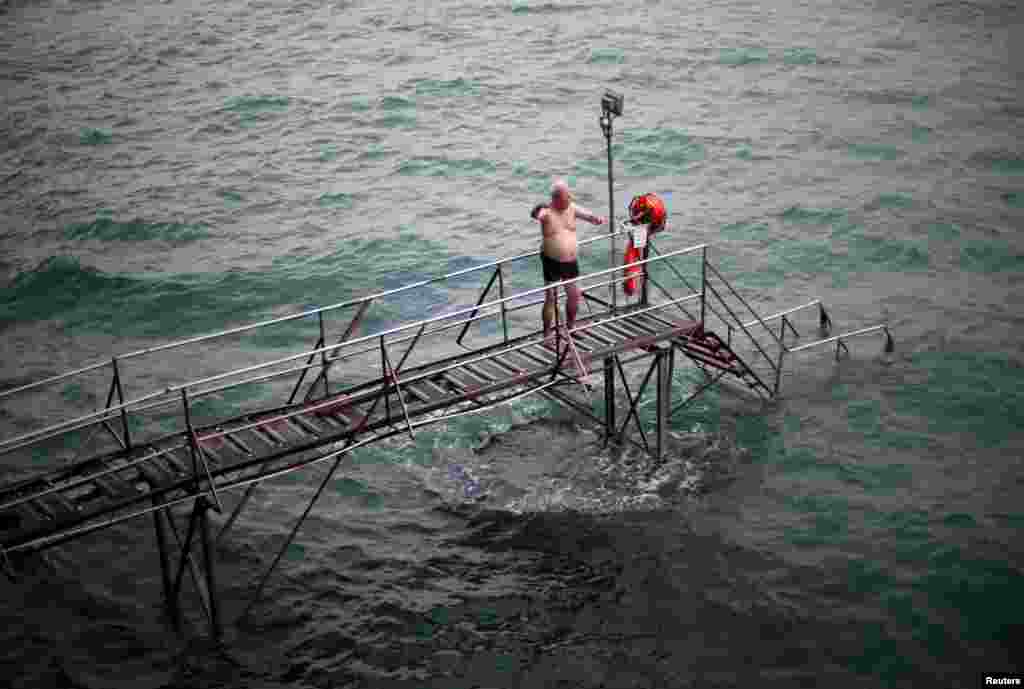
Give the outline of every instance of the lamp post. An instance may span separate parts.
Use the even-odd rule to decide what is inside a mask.
[[[602,112],[600,124],[606,140],[608,171],[609,215],[610,253],[609,268],[615,268],[617,254],[615,237],[614,204],[614,188],[611,141],[612,135],[612,118],[622,115],[623,96],[610,90],[605,92],[601,100]],[[610,286],[610,292],[612,309],[613,313],[617,307],[617,295],[616,284],[614,280]]]

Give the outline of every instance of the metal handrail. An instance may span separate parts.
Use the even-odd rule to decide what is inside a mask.
[[[707,262],[707,267],[713,271],[720,281],[724,283],[731,293],[749,310],[756,320],[755,322],[760,323],[780,347],[785,348],[784,344],[771,328],[769,327],[753,308],[732,286],[713,265]],[[725,308],[732,313],[720,296],[719,298]],[[739,318],[732,314],[736,321],[742,324]]]
[[[889,333],[887,324],[880,324],[833,336],[798,346],[787,350],[790,352],[796,352],[816,346],[842,340],[848,338],[882,330],[886,332],[888,338],[891,340],[891,334]]]
[[[629,267],[660,261],[706,249],[707,244],[700,244],[621,266],[617,266],[521,292],[510,296],[457,310],[453,312],[394,327],[372,335],[368,335],[312,350],[253,365],[176,385],[112,406],[100,411],[87,414],[18,436],[0,442],[0,455],[16,449],[12,446],[30,438],[36,441],[86,426],[82,422],[92,420],[99,421],[106,420],[114,412],[119,412],[166,395],[174,394],[201,385],[291,362],[316,354],[327,353],[438,321],[448,319],[479,310],[501,305],[510,301],[591,278],[623,271]]]
[[[680,280],[686,288],[696,291],[696,288],[692,286],[687,278],[680,273],[671,262],[666,264]],[[715,309],[710,302],[706,306],[711,312],[723,322],[728,324],[729,320],[723,316]],[[653,241],[649,240],[649,245],[654,253],[659,256],[662,255],[655,245]],[[646,279],[650,279],[649,274]],[[703,319],[694,319],[698,321]]]
[[[356,306],[362,303],[386,297],[409,290],[443,281],[495,266],[539,255],[542,251],[538,250],[459,270],[367,296],[276,318],[163,344],[118,355],[114,358],[124,360],[181,347],[303,318],[330,311]],[[110,365],[111,361],[105,360],[76,370],[56,375],[12,389],[0,391],[0,399],[28,390],[40,387]],[[620,230],[613,233],[580,240],[576,243],[579,246],[602,240],[607,240],[629,230]]]
[[[768,322],[807,308],[821,305],[821,299],[815,299],[809,303],[782,311],[771,315],[762,317],[760,321]],[[755,319],[755,320],[744,323],[744,326],[749,327],[757,324],[759,320]]]
[[[740,325],[743,331],[753,343],[757,349],[765,359],[774,372],[778,372],[778,367],[774,361],[772,361],[759,342],[742,323],[738,317],[720,295],[713,285],[705,283],[705,287],[710,290],[715,297],[730,314],[733,319]],[[705,265],[711,267],[709,263]]]

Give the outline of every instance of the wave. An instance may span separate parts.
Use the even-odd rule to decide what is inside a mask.
[[[60,255],[50,257],[32,269],[18,274],[0,297],[0,329],[21,322],[56,319],[64,329],[150,337],[198,334],[261,318],[276,312],[342,302],[379,290],[390,289],[484,262],[469,256],[452,255],[440,244],[404,231],[394,241],[353,239],[336,252],[320,256],[290,255],[279,257],[267,267],[211,273],[112,273],[82,264],[76,256]],[[363,326],[366,333],[376,332],[398,322],[419,318],[448,305],[443,288],[430,285],[379,300],[368,312]],[[484,278],[471,274],[453,282],[471,285]]]
[[[109,212],[100,212],[94,221],[87,223],[79,223],[69,226],[64,232],[65,238],[70,240],[91,239],[106,241],[135,241],[160,240],[176,243],[183,243],[210,237],[209,227],[202,223],[161,222],[149,223],[137,218],[129,221],[116,221]]]

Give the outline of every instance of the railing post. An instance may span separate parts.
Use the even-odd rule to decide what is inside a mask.
[[[479,307],[484,301],[500,272],[500,263],[498,267],[491,277],[475,305]],[[456,340],[456,344],[461,345],[464,338],[479,308],[475,308],[470,314],[468,319]]]
[[[642,266],[641,300],[641,306],[648,306],[648,270],[649,264],[645,263]],[[642,259],[647,260],[649,256],[649,251],[650,239],[648,236],[647,243],[643,248]]]
[[[329,396],[328,365],[325,351],[321,351],[322,374],[324,385],[325,397]],[[323,318],[323,310],[318,311],[318,320],[320,344],[317,348],[322,348],[326,345],[325,328]]]
[[[787,324],[787,315],[781,316],[780,335],[780,339],[779,343],[780,347],[777,361],[775,381],[773,392],[773,397],[777,397],[779,392],[781,379],[781,372],[783,363],[783,359],[786,349],[784,342],[785,335],[785,331]]]
[[[390,400],[390,378],[386,362],[386,352],[383,334],[380,338],[381,366],[381,373],[383,381],[383,393],[384,397],[387,423],[390,424],[391,419]]]
[[[706,305],[707,269],[707,262],[706,253],[707,251],[706,246],[701,251],[701,326],[704,327],[706,312]]]
[[[504,300],[505,295],[504,291],[503,270],[503,263],[499,263],[497,269],[498,273],[499,293],[499,297],[501,300],[501,312],[504,344],[508,344],[509,339],[508,332],[506,309],[506,303]]]
[[[127,413],[124,407],[124,395],[119,373],[119,369],[116,357],[112,357],[112,364],[114,380],[118,398],[118,402],[121,407],[121,416],[123,429],[124,445],[127,450],[131,450],[131,441],[128,424]]]
[[[196,443],[196,438],[190,416],[190,411],[187,387],[181,389],[186,427],[186,432],[189,439],[189,445],[193,469],[195,485],[194,490],[197,495],[200,491],[199,463]]]

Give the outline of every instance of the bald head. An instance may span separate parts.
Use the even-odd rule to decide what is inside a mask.
[[[571,200],[571,196],[568,184],[564,180],[559,178],[554,181],[551,188],[551,195],[552,205],[561,210],[567,208]]]

